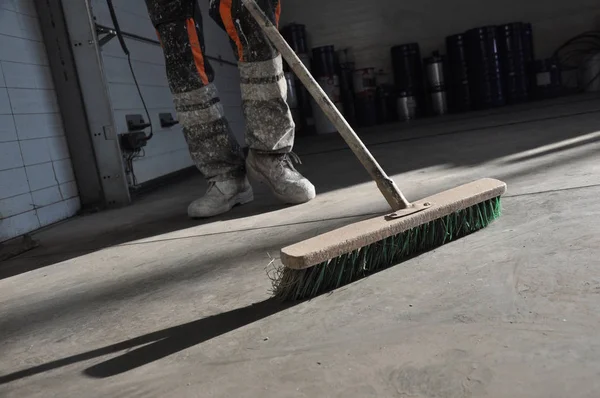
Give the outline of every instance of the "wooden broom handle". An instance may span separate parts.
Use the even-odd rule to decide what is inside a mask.
[[[395,183],[384,171],[345,119],[341,113],[310,73],[303,63],[279,32],[277,28],[267,17],[254,0],[242,0],[244,5],[255,19],[264,32],[288,64],[341,135],[375,182],[393,211],[401,210],[410,207],[410,203],[404,196]]]

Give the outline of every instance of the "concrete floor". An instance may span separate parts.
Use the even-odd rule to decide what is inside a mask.
[[[386,127],[361,133],[376,156],[412,200],[482,177],[495,177],[507,182],[510,190],[504,201],[504,216],[488,229],[326,295],[295,306],[283,306],[269,300],[270,283],[264,271],[283,246],[386,210],[386,205],[364,171],[335,135],[299,141],[303,172],[314,181],[320,195],[310,204],[285,208],[258,186],[255,202],[216,219],[199,222],[186,219],[186,204],[206,189],[199,177],[153,193],[131,207],[77,218],[40,232],[41,247],[0,265],[0,396],[5,397],[436,397],[597,397],[600,390],[600,273],[598,269],[600,254],[600,162],[600,99],[587,96],[509,108],[494,112],[423,121],[409,126]]]

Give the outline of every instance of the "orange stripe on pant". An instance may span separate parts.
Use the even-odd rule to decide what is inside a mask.
[[[163,45],[160,35],[161,34],[157,31],[159,30],[155,30],[157,38],[159,42],[161,47],[163,47]]]
[[[275,20],[276,27],[279,27],[279,23],[281,12],[281,0],[279,0],[277,4],[275,15],[276,21]]]
[[[195,22],[193,18],[189,18],[186,22],[189,40],[191,47],[196,68],[204,85],[208,85],[209,81],[208,77],[206,73],[204,62],[204,58],[201,47],[199,38],[197,32]]]
[[[243,49],[242,44],[234,23],[232,16],[232,0],[221,0],[219,10],[222,21],[230,38],[234,41],[237,47],[238,51],[238,57],[240,62],[243,62]]]

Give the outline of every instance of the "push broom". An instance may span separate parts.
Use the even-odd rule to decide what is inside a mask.
[[[493,179],[481,179],[412,203],[408,201],[391,178],[387,175],[295,53],[254,0],[242,0],[245,6],[332,123],[370,175],[392,209],[392,213],[363,221],[334,230],[282,249],[280,258],[283,265],[274,282],[274,296],[284,300],[298,300],[310,298],[342,286],[399,263],[416,255],[435,248],[484,228],[501,215],[501,198],[507,188],[504,182]]]

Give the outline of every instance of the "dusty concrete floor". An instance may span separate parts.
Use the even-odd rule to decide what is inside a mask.
[[[360,166],[335,135],[298,143],[304,171],[315,183],[320,194],[313,203],[284,209],[260,187],[255,202],[220,218],[201,222],[185,219],[186,204],[206,188],[197,178],[149,195],[131,207],[75,219],[38,233],[43,247],[0,265],[0,396],[5,397],[562,397],[597,397],[600,390],[600,271],[600,162],[600,101],[586,96],[471,116],[448,118],[363,132],[375,155],[412,200],[483,176],[504,179],[509,185],[502,219],[486,230],[314,300],[290,307],[268,301],[270,284],[264,269],[280,247],[385,210],[385,203]]]

